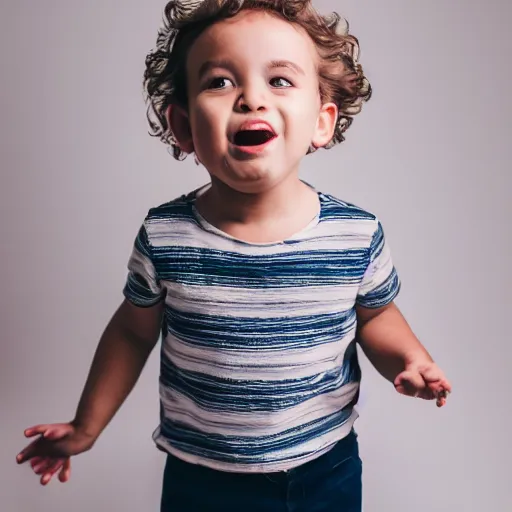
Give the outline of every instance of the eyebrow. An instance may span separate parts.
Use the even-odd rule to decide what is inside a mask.
[[[305,73],[303,69],[298,65],[291,61],[285,60],[274,60],[269,63],[269,67],[270,69],[281,68],[287,68],[292,70],[299,74],[304,75],[305,75]]]
[[[230,69],[232,64],[227,60],[208,60],[203,63],[199,68],[198,75],[199,79],[202,78],[205,74],[213,69],[218,68]]]
[[[233,66],[229,60],[222,59],[220,60],[210,60],[206,61],[201,65],[199,69],[198,74],[200,80],[205,74],[213,69],[218,68],[230,69]],[[269,69],[284,68],[290,69],[298,74],[305,75],[304,70],[298,65],[291,61],[285,60],[274,60],[269,62],[268,67]]]

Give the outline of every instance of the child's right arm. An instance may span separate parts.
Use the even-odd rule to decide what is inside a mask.
[[[90,449],[121,406],[136,383],[152,350],[159,338],[163,309],[163,300],[154,306],[145,308],[138,307],[125,300],[113,316],[102,336],[98,345],[76,413],[74,420],[67,424],[42,425],[25,430],[26,437],[41,436],[27,447],[16,457],[19,464],[30,460],[37,474],[42,474],[41,483],[46,484],[57,471],[61,471],[61,480],[67,480],[63,477],[62,470],[69,473],[69,457]]]

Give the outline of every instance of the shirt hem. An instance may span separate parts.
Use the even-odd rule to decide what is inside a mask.
[[[239,473],[270,473],[290,471],[323,455],[332,449],[336,443],[348,435],[351,431],[354,423],[359,415],[355,408],[348,420],[341,426],[329,434],[323,436],[324,442],[315,451],[304,456],[285,461],[258,463],[240,463],[219,461],[202,457],[182,451],[173,446],[170,442],[161,435],[158,427],[153,436],[154,442],[159,449],[188,463],[202,466],[219,471]]]

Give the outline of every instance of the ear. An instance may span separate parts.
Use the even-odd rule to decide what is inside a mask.
[[[315,148],[319,148],[327,145],[333,136],[338,117],[338,109],[335,103],[326,103],[322,105],[319,114],[317,124],[313,138],[312,143]]]
[[[185,152],[190,154],[194,151],[194,147],[191,129],[188,115],[185,109],[177,105],[170,105],[166,111],[166,119],[177,141],[179,147]]]

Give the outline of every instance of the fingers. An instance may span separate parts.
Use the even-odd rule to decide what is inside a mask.
[[[425,386],[425,388],[418,392],[417,397],[422,399],[425,400],[432,400],[436,398],[436,395],[433,390],[432,390],[427,386]]]
[[[26,447],[17,455],[16,459],[19,465],[34,457],[36,452],[37,445],[39,444],[39,438],[31,443]]]
[[[428,400],[435,399],[438,407],[442,407],[446,405],[447,397],[452,389],[451,383],[446,378],[438,366],[433,364],[419,366],[415,368],[407,370],[398,375],[394,383],[398,392],[409,396],[413,396]]]
[[[54,459],[42,457],[37,457],[31,460],[31,462],[32,470],[33,468],[34,473],[38,475],[44,473],[52,463],[53,463]],[[39,460],[36,464],[35,460]]]
[[[446,390],[441,390],[437,395],[436,399],[436,403],[437,407],[443,407],[445,404],[446,406],[447,396],[449,395],[450,391]]]
[[[28,445],[17,455],[16,459],[18,464],[21,464],[31,459],[35,456],[36,448],[39,443],[39,439],[37,439]],[[37,435],[42,435],[48,429],[49,425],[36,425],[25,430],[24,434],[27,438],[31,438]]]
[[[40,424],[42,425],[38,425],[27,428],[24,432],[25,437],[33,437],[37,435],[43,435],[48,429],[52,425],[44,424]]]
[[[24,432],[25,436],[29,438],[40,436],[21,451],[16,458],[19,465],[34,457],[43,456],[45,455],[44,451],[48,449],[49,445],[44,443],[44,440],[53,441],[58,441],[73,433],[73,427],[68,423],[60,423],[56,424],[42,424],[27,428]]]
[[[41,463],[44,459],[43,457],[34,457],[30,460],[30,464],[33,470],[36,466]]]
[[[451,393],[451,384],[437,365],[434,365],[420,369],[420,372],[423,377],[425,381],[432,389],[437,388],[436,391],[445,390]]]
[[[439,382],[438,384],[440,388],[439,392],[445,392],[448,394],[450,394],[452,392],[452,388],[451,384],[446,378],[442,378]]]
[[[42,485],[47,485],[50,481],[54,474],[58,472],[64,465],[65,459],[58,458],[60,459],[51,459],[51,461],[42,475],[40,481]]]
[[[67,482],[69,480],[71,471],[71,458],[66,458],[63,465],[59,473],[59,480],[63,483]]]
[[[436,400],[437,407],[441,407],[446,406],[447,398],[452,389],[451,384],[436,364],[427,368],[423,369],[422,374],[428,387],[432,392],[433,396]]]
[[[59,439],[68,435],[73,432],[73,427],[68,423],[61,423],[57,424],[43,424],[34,426],[26,429],[24,433],[26,437],[33,437],[37,435],[41,435],[46,438],[51,439]]]
[[[27,438],[40,436],[27,446],[17,455],[16,460],[20,464],[30,460],[30,464],[35,474],[41,475],[40,481],[42,485],[46,485],[50,482],[54,475],[58,473],[58,477],[61,482],[69,481],[71,469],[70,457],[59,456],[59,449],[55,450],[61,439],[73,433],[73,427],[68,423],[62,423],[60,424],[40,424],[26,429],[24,433]],[[57,457],[49,455],[54,452]]]
[[[56,473],[59,473],[58,477],[61,482],[66,482],[70,479],[71,466],[71,462],[70,458],[61,458],[39,457],[35,457],[31,459],[30,463],[33,470],[36,475],[41,475],[41,485],[47,485]]]
[[[65,437],[73,432],[73,428],[68,424],[58,424],[54,425],[50,425],[43,435],[46,439],[53,440],[57,440]]]
[[[419,396],[421,392],[425,389],[426,385],[424,380],[420,373],[415,371],[408,370],[403,372],[397,376],[394,383],[396,388],[399,392],[408,396]]]
[[[421,392],[419,396],[424,399],[429,400],[435,399],[437,407],[442,407],[446,404],[448,395],[450,394],[451,386],[445,384],[444,380],[439,382],[432,383],[427,383],[427,387]]]

